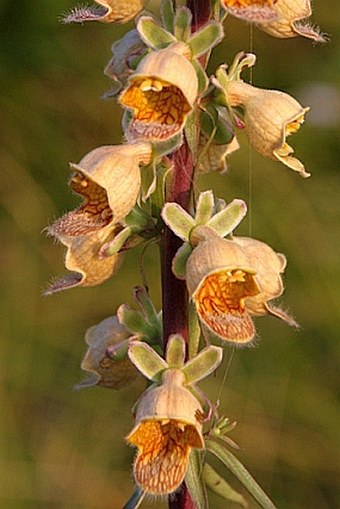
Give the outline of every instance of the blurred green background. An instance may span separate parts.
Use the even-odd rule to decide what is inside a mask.
[[[99,98],[111,85],[102,72],[110,57],[110,45],[129,28],[95,24],[64,26],[58,22],[58,15],[73,6],[72,1],[47,2],[43,0],[0,1],[1,124],[0,150],[1,180],[1,270],[0,375],[1,382],[0,443],[0,508],[9,509],[120,509],[132,489],[131,466],[134,451],[122,441],[132,424],[129,410],[145,386],[140,381],[118,393],[96,387],[79,393],[71,389],[83,376],[79,364],[85,351],[84,332],[90,326],[113,313],[121,302],[132,302],[132,286],[141,283],[139,271],[140,250],[128,253],[122,268],[115,277],[98,288],[77,289],[47,298],[40,295],[53,276],[64,274],[63,249],[42,233],[45,226],[78,203],[67,187],[69,161],[76,162],[95,146],[120,142],[120,111],[114,102],[104,102]],[[242,447],[238,455],[281,509],[334,509],[340,506],[339,343],[340,309],[340,243],[339,128],[340,108],[339,85],[340,77],[339,4],[331,0],[315,0],[314,20],[332,37],[329,45],[313,47],[309,40],[276,40],[232,18],[225,25],[227,38],[211,60],[211,72],[217,64],[230,61],[238,51],[252,49],[259,57],[252,76],[255,85],[287,91],[312,108],[305,125],[292,141],[297,153],[313,176],[307,181],[283,166],[249,153],[246,140],[240,136],[241,150],[231,157],[228,174],[202,178],[201,189],[212,187],[225,199],[244,198],[250,205],[250,213],[237,233],[247,234],[251,225],[252,235],[286,254],[288,261],[283,307],[290,310],[302,327],[298,332],[269,316],[256,321],[259,338],[257,347],[235,351],[222,393],[221,410],[238,424],[231,437]],[[146,267],[152,296],[159,307],[160,290],[156,267],[157,249],[147,250]],[[216,400],[231,353],[230,349],[216,378],[203,386]],[[237,507],[213,496],[211,507],[217,509]],[[161,500],[146,502],[143,507],[166,507]],[[258,507],[250,500],[250,508]]]

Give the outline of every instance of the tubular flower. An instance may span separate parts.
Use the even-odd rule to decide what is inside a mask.
[[[305,169],[303,164],[296,158],[292,156],[293,148],[286,142],[286,138],[290,135],[296,132],[304,121],[304,117],[309,108],[303,108],[294,98],[283,92],[277,91],[260,89],[252,86],[241,81],[231,81],[228,86],[227,93],[227,99],[232,107],[242,105],[245,110],[245,131],[250,143],[259,154],[274,160],[278,160],[293,170],[299,172],[302,177],[309,177],[310,175]]]
[[[162,385],[148,390],[142,397],[138,406],[135,426],[126,439],[130,444],[137,446],[138,450],[134,465],[134,474],[137,484],[147,493],[155,495],[166,495],[175,491],[180,485],[186,473],[191,448],[204,448],[204,443],[200,418],[203,412],[201,405],[189,390],[184,387],[185,381],[185,376],[178,368],[165,370],[162,376]]]
[[[98,21],[106,23],[125,23],[132,19],[143,10],[148,0],[95,0],[98,5],[90,6],[81,6],[73,8],[67,15],[62,18],[63,23],[82,23],[86,21]]]
[[[141,61],[136,70],[129,78],[129,83],[120,96],[120,104],[133,111],[133,118],[126,134],[129,139],[143,139],[153,141],[160,141],[169,139],[179,133],[183,128],[188,114],[192,109],[197,96],[198,88],[198,80],[194,67],[183,54],[183,44],[177,44],[162,50],[152,52]]]
[[[125,83],[128,77],[133,71],[131,66],[136,59],[140,58],[146,48],[139,35],[138,31],[135,29],[126,33],[124,37],[112,45],[112,57],[105,69],[103,72],[115,82],[115,87],[113,94],[117,93],[121,88],[123,83]],[[110,91],[105,96],[111,96]]]
[[[286,264],[284,256],[276,253],[267,245],[259,241],[242,237],[231,240],[225,240],[212,232],[208,232],[189,257],[186,270],[186,279],[189,292],[196,306],[199,317],[205,326],[221,339],[241,345],[251,342],[255,335],[255,327],[249,315],[259,316],[270,313],[280,317],[293,325],[293,321],[280,310],[272,309],[267,302],[281,295],[283,291],[283,286],[281,276]]]
[[[258,28],[272,36],[280,38],[290,38],[300,36],[306,37],[318,42],[326,42],[327,38],[321,33],[319,29],[312,26],[304,20],[312,15],[311,0],[278,0],[276,6],[276,10],[278,14],[278,18],[267,23],[259,24]]]
[[[139,193],[141,181],[139,164],[151,162],[151,145],[147,143],[138,143],[133,145],[115,146],[106,146],[95,149],[86,155],[78,165],[71,164],[72,175],[70,181],[71,189],[84,198],[81,206],[75,210],[64,215],[48,228],[48,233],[54,236],[68,248],[65,261],[66,268],[73,273],[52,284],[46,293],[51,293],[78,285],[87,286],[97,285],[107,279],[118,269],[122,256],[118,254],[111,257],[101,258],[98,254],[103,244],[111,241],[122,228],[119,223],[134,207]]]
[[[275,6],[278,0],[221,0],[221,4],[228,12],[234,16],[250,22],[254,22],[259,23],[271,21],[277,19],[278,15]]]
[[[93,375],[78,384],[76,388],[82,388],[97,385],[108,388],[119,389],[133,381],[137,377],[138,372],[127,356],[120,360],[115,360],[107,355],[107,349],[114,346],[118,347],[127,340],[131,335],[129,331],[119,322],[116,316],[112,316],[87,330],[85,337],[85,341],[89,347],[81,364],[82,369]]]

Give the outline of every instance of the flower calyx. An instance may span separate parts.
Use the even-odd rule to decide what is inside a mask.
[[[199,229],[203,226],[222,237],[230,234],[238,225],[246,214],[247,210],[246,204],[243,200],[235,199],[231,203],[227,204],[221,200],[214,200],[213,192],[211,190],[200,193],[197,203],[194,218],[179,205],[175,203],[166,203],[163,208],[162,213],[162,218],[169,228],[179,237],[185,242],[177,252],[173,260],[172,269],[177,278],[181,279],[185,279],[187,261],[195,246],[200,240],[199,234]]]

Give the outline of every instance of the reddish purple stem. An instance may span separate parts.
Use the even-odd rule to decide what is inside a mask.
[[[176,333],[181,333],[187,342],[188,336],[188,296],[185,282],[176,278],[171,270],[172,259],[183,242],[166,226],[161,243],[162,297],[164,347],[165,351],[169,335]],[[171,186],[167,192],[166,201],[179,203],[186,211],[190,205],[193,171],[193,162],[191,152],[185,140],[183,144],[173,155],[172,160],[173,164]],[[210,0],[188,0],[187,5],[193,16],[192,32],[196,31],[210,19]],[[197,509],[184,482],[178,491],[169,497],[169,509]]]

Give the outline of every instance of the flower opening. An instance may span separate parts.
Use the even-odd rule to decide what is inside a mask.
[[[276,19],[278,15],[275,9],[275,5],[278,0],[221,0],[222,5],[228,12],[234,16],[250,22],[262,23],[263,22],[268,22]]]
[[[154,78],[141,78],[131,82],[130,86],[121,98],[122,105],[132,108],[134,115],[134,121],[130,133],[133,138],[141,137],[148,139],[166,139],[173,136],[179,131],[184,123],[185,119],[191,108],[180,89],[164,81]]]
[[[189,456],[191,448],[198,448],[202,447],[201,439],[193,425],[172,419],[165,419],[161,420],[146,421],[141,423],[136,430],[131,433],[127,439],[129,443],[138,447],[138,453],[134,465],[134,473],[136,481],[147,493],[155,495],[165,495],[171,493],[177,489],[181,483],[185,475]]]
[[[245,304],[245,298],[259,294],[259,289],[254,279],[254,275],[241,269],[214,272],[206,276],[193,295],[200,318],[214,333],[225,340],[237,343],[246,343],[252,340],[255,334],[254,324],[248,314]]]
[[[192,109],[197,95],[198,87],[197,75],[193,66],[181,52],[186,52],[186,46],[178,45],[173,49],[169,48],[151,53],[144,58],[138,66],[135,73],[130,76],[128,85],[120,95],[120,101],[123,106],[132,110],[133,118],[126,133],[129,139],[142,139],[154,141],[160,141],[168,139],[179,133],[184,126],[188,114]]]

